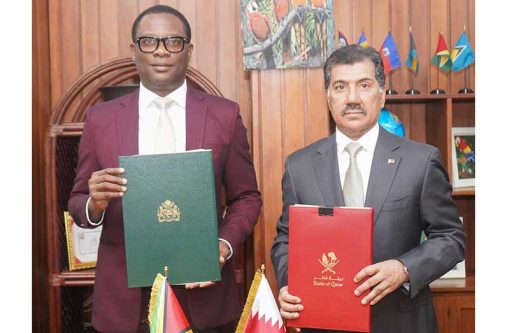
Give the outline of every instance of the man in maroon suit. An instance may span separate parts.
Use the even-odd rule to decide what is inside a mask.
[[[79,149],[77,174],[69,202],[69,209],[76,222],[83,227],[92,227],[102,224],[103,229],[99,247],[94,291],[93,326],[101,332],[149,332],[146,322],[149,288],[127,288],[127,279],[121,198],[128,187],[127,180],[123,176],[124,170],[118,167],[118,155],[156,154],[160,139],[158,130],[163,111],[169,113],[171,151],[181,151],[202,148],[212,149],[214,166],[217,204],[220,263],[222,270],[222,282],[195,283],[173,287],[194,332],[232,332],[239,317],[242,306],[230,259],[251,232],[258,218],[261,202],[244,126],[236,103],[204,93],[187,86],[185,76],[192,50],[190,26],[184,16],[172,7],[157,5],[142,12],[133,23],[131,53],[141,80],[140,89],[129,95],[92,107],[88,112]],[[160,97],[170,102],[168,107],[161,107]],[[226,213],[221,204],[225,192]]]

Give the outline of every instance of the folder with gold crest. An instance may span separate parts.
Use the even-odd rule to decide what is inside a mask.
[[[304,310],[300,312],[299,319],[287,320],[287,326],[366,332],[370,332],[370,305],[363,305],[359,302],[365,295],[357,297],[353,293],[359,284],[353,281],[354,276],[363,268],[372,264],[373,217],[373,208],[320,207],[316,206],[297,205],[289,207],[289,231],[288,286],[289,293],[300,297],[304,306]]]
[[[148,155],[120,156],[120,166],[125,169],[125,176],[128,180],[127,189],[122,199],[128,282],[128,287],[140,287],[151,286],[155,276],[163,271],[164,265],[169,268],[169,280],[171,284],[180,284],[204,281],[219,281],[221,277],[219,264],[217,216],[217,210],[215,197],[214,172],[211,150],[197,150],[178,153]]]

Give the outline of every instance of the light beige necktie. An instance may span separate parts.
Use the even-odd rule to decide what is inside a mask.
[[[175,152],[175,140],[174,127],[169,112],[169,108],[173,101],[172,99],[165,97],[161,97],[153,102],[160,110],[160,114],[156,130],[155,139],[155,144],[154,153],[158,154],[165,153],[170,153]]]
[[[359,152],[363,147],[359,143],[355,142],[351,142],[344,148],[349,154],[350,158],[350,162],[349,167],[346,173],[345,178],[343,189],[345,204],[348,207],[364,207],[364,196],[363,183],[361,175],[358,164],[356,158]]]

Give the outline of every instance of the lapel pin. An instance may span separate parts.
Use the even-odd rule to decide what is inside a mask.
[[[388,161],[388,164],[395,164],[395,159],[388,159],[387,163]]]

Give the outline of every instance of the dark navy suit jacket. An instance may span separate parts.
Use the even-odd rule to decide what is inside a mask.
[[[372,308],[372,333],[397,333],[401,332],[422,333],[436,332],[436,323],[429,284],[464,259],[465,234],[451,195],[452,189],[437,148],[395,136],[380,128],[378,140],[375,148],[365,202],[365,206],[374,208],[374,229],[373,262],[378,262],[390,259],[400,259],[407,267],[410,274],[410,292],[405,294],[401,288],[387,296]],[[287,158],[282,184],[283,188],[283,211],[277,225],[278,232],[271,254],[280,288],[287,285],[288,223],[288,206],[295,204],[308,204],[324,206],[345,206],[342,190],[337,155],[336,136],[332,135],[296,152]],[[428,240],[420,244],[422,230],[426,233]]]

